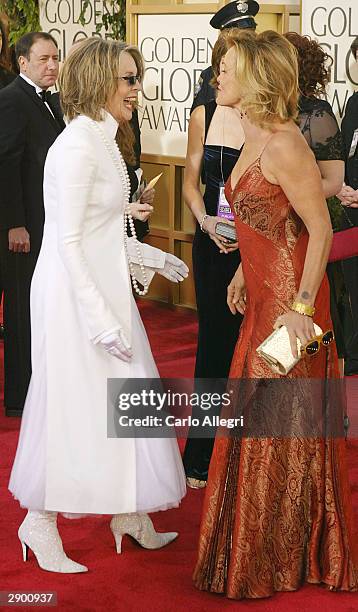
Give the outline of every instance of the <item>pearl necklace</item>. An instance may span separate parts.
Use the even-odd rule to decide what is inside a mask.
[[[129,200],[130,196],[130,181],[128,171],[124,160],[116,141],[110,142],[107,138],[104,132],[100,127],[97,122],[91,120],[92,125],[95,127],[103,142],[120,176],[121,182],[124,188],[124,200],[125,204],[124,211],[124,245],[130,273],[131,278],[134,289],[138,295],[143,296],[147,294],[149,289],[149,284],[143,260],[142,253],[137,237],[133,218],[131,213]],[[128,223],[133,239],[143,280],[143,291],[139,288],[135,273],[128,249],[127,223]]]

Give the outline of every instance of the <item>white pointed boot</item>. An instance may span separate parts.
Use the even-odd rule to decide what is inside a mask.
[[[115,540],[117,553],[121,554],[121,548],[122,536],[126,534],[135,539],[143,548],[150,549],[158,549],[167,545],[178,537],[178,532],[159,533],[155,531],[153,524],[150,518],[147,514],[137,513],[121,514],[114,515],[111,521],[110,526],[112,532]]]
[[[73,573],[88,572],[87,567],[75,562],[68,558],[64,551],[61,539],[57,527],[57,513],[44,511],[42,512],[28,511],[26,516],[18,531],[19,538],[22,545],[24,562],[28,560],[28,549],[32,550],[41,568],[47,571],[62,573]]]

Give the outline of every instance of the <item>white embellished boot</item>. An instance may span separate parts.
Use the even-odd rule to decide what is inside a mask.
[[[147,514],[137,513],[121,514],[114,515],[111,521],[110,526],[112,532],[115,540],[117,553],[121,554],[121,548],[122,536],[126,534],[135,539],[143,548],[150,549],[158,549],[167,545],[178,537],[178,532],[157,533],[154,528],[152,521]]]
[[[57,527],[57,513],[44,511],[43,512],[33,511],[28,511],[26,516],[18,531],[19,538],[22,545],[24,561],[27,561],[29,548],[32,550],[41,568],[48,571],[63,573],[72,573],[87,572],[88,568],[68,558],[64,552],[62,542]]]

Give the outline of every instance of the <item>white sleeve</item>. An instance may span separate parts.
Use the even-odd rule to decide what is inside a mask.
[[[82,248],[82,232],[92,191],[96,180],[97,164],[94,150],[89,140],[78,133],[77,140],[68,139],[56,152],[56,187],[58,194],[58,247],[60,256],[68,272],[74,292],[82,310],[87,324],[89,338],[95,342],[107,331],[121,328],[119,321],[106,302],[93,279]]]

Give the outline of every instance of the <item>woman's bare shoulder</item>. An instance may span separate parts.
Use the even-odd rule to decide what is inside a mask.
[[[303,156],[314,156],[299,128],[293,123],[285,129],[279,129],[274,132],[267,146],[267,150],[268,156],[272,159],[276,159],[280,161],[288,160],[288,157],[292,157],[296,158]]]
[[[189,139],[188,142],[190,147],[195,146],[202,146],[204,141],[205,135],[205,109],[204,105],[200,105],[193,111],[190,118],[188,134]]]
[[[191,124],[196,124],[194,125],[202,127],[205,123],[205,106],[203,105],[199,105],[201,106],[197,106],[191,114],[190,121]]]

